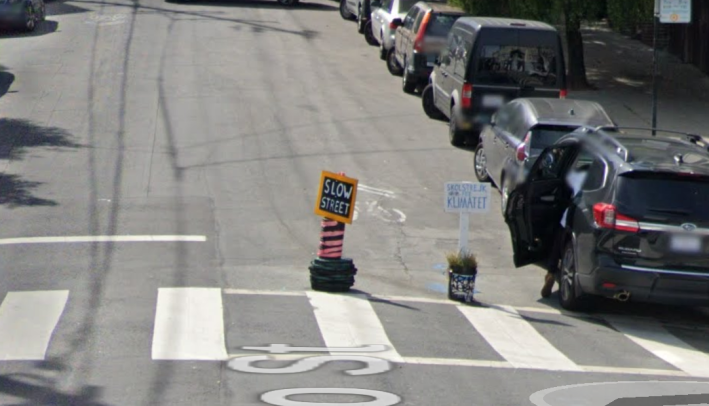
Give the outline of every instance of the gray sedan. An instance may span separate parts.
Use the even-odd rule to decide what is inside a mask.
[[[543,149],[555,143],[558,139],[584,125],[596,127],[601,126],[615,126],[614,122],[602,107],[597,103],[589,101],[548,98],[520,98],[512,101],[501,107],[493,117],[492,123],[483,128],[479,144],[476,149],[474,161],[476,177],[482,182],[492,181],[497,185],[502,195],[502,212],[506,208],[509,192],[524,179],[529,168]]]

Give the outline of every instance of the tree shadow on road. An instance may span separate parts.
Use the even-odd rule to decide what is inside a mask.
[[[65,130],[57,127],[49,127],[41,126],[28,120],[18,119],[0,118],[0,159],[13,160],[21,159],[27,153],[27,148],[36,147],[46,147],[58,151],[67,148],[78,148],[83,146],[76,143],[71,140],[72,136]]]
[[[0,97],[4,96],[7,93],[15,78],[14,74],[7,72],[5,67],[0,64]]]
[[[24,157],[28,148],[35,147],[51,148],[53,152],[59,152],[65,148],[77,148],[81,145],[71,141],[71,135],[65,130],[54,127],[44,127],[23,119],[6,119],[0,119],[0,160],[18,160]],[[0,205],[5,205],[12,208],[23,206],[57,206],[56,202],[34,196],[31,191],[42,183],[25,180],[18,175],[0,173]]]
[[[22,403],[10,405],[13,406],[109,406],[105,403],[102,403],[96,400],[101,394],[101,388],[94,386],[86,386],[77,394],[70,394],[61,392],[51,388],[52,384],[47,379],[31,374],[0,375],[0,394],[4,394],[16,398],[27,400]]]

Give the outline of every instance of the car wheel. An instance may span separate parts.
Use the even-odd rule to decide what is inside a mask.
[[[509,199],[509,183],[506,179],[506,177],[504,173],[500,182],[501,183],[499,188],[501,196],[501,212],[504,217]]]
[[[352,13],[348,10],[347,11],[347,6],[346,1],[348,0],[341,0],[340,3],[340,8],[339,6],[341,17],[346,20],[352,20],[354,17]]]
[[[357,29],[358,33],[363,34],[365,29],[365,23],[364,18],[362,14],[361,5],[358,6],[357,21]]]
[[[413,94],[415,91],[417,86],[417,82],[410,80],[409,75],[409,69],[408,60],[405,60],[405,62],[402,74],[402,89],[405,93],[409,94]]]
[[[443,119],[443,113],[435,106],[434,99],[434,93],[433,84],[428,84],[423,90],[421,95],[422,101],[422,106],[424,111],[429,118],[439,120]]]
[[[37,17],[33,9],[29,8],[26,12],[25,29],[27,32],[31,32],[35,30]]]
[[[402,75],[403,71],[401,67],[396,60],[395,53],[395,48],[393,48],[388,51],[387,56],[387,65],[389,72],[393,75],[397,76]]]
[[[387,51],[385,48],[384,44],[384,40],[383,33],[380,33],[380,38],[379,42],[380,46],[380,59],[382,60],[386,60],[387,56]]]
[[[580,310],[586,307],[588,303],[585,297],[577,295],[578,291],[576,275],[576,259],[571,239],[566,245],[563,254],[560,272],[559,289],[559,303],[564,309],[571,310]]]
[[[458,127],[458,120],[456,112],[455,114],[454,104],[451,107],[451,113],[449,123],[449,140],[451,144],[456,147],[460,147],[464,145],[465,135]]]
[[[487,170],[486,157],[484,149],[482,144],[479,144],[476,149],[474,157],[474,163],[475,173],[477,178],[479,182],[489,182],[490,178]]]
[[[374,36],[372,32],[371,23],[371,21],[367,21],[365,25],[365,29],[364,33],[365,39],[369,45],[375,46],[379,44],[379,43]]]

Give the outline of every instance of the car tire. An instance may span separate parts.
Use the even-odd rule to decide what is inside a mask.
[[[386,60],[387,56],[387,51],[385,48],[384,44],[384,40],[383,33],[380,33],[380,38],[379,42],[380,46],[380,59],[382,60]]]
[[[392,48],[388,51],[386,61],[388,70],[392,75],[397,76],[403,75],[403,70],[396,60],[395,53],[395,48]]]
[[[501,199],[501,212],[504,218],[507,207],[509,199],[510,182],[506,179],[507,175],[503,173],[500,183],[499,188]]]
[[[433,84],[428,84],[423,90],[421,96],[422,102],[422,106],[424,111],[429,118],[437,120],[442,120],[444,117],[443,113],[435,106]]]
[[[25,26],[24,28],[26,32],[32,32],[36,29],[37,17],[35,12],[34,9],[30,8],[26,11],[25,22]]]
[[[579,294],[577,285],[576,270],[576,261],[573,243],[570,239],[566,244],[562,256],[562,263],[559,272],[559,302],[562,308],[573,311],[586,309],[588,305],[588,298]]]
[[[490,177],[487,171],[486,157],[484,149],[482,143],[479,143],[475,151],[474,157],[474,161],[475,175],[479,182],[485,183],[490,181]]]
[[[341,17],[346,20],[351,20],[355,17],[354,16],[347,8],[346,0],[341,0],[339,8]]]
[[[409,94],[413,94],[417,87],[418,83],[415,81],[411,81],[409,77],[409,69],[408,60],[405,60],[404,67],[402,71],[402,89],[405,93]]]
[[[458,128],[458,120],[457,115],[455,112],[454,105],[451,105],[451,113],[449,123],[449,140],[451,144],[456,147],[462,147],[465,142],[466,134]]]
[[[363,34],[365,29],[365,23],[364,18],[362,14],[362,6],[361,3],[358,7],[358,12],[356,17],[357,25],[357,29],[358,33]]]
[[[365,25],[365,30],[364,34],[366,42],[371,46],[375,46],[379,45],[379,43],[374,36],[372,32],[371,25],[371,21],[367,21]]]

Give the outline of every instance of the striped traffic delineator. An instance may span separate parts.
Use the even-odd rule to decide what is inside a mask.
[[[320,244],[317,254],[317,258],[312,261],[309,268],[312,289],[317,291],[338,292],[343,292],[348,291],[354,284],[354,277],[357,271],[352,259],[342,258],[345,230],[345,224],[341,222],[323,217],[321,224]],[[339,174],[344,176],[344,172]]]

